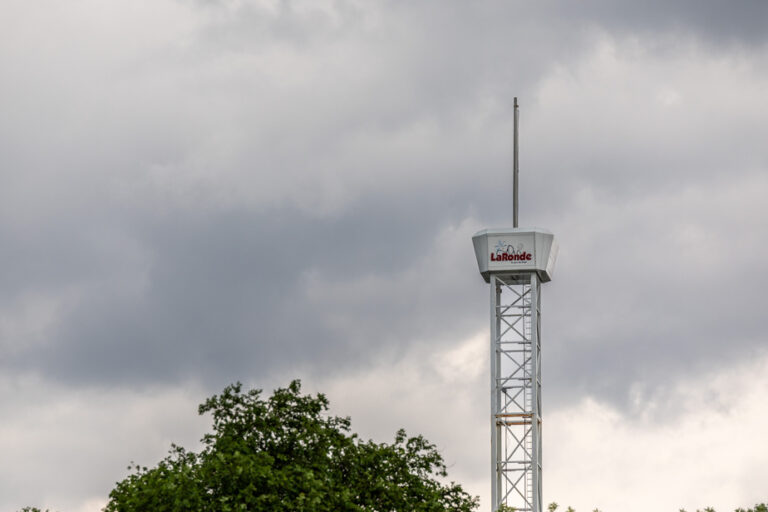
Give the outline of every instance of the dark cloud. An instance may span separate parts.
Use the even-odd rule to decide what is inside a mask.
[[[632,32],[642,35],[665,33],[677,34],[683,36],[692,35],[712,44],[764,44],[766,40],[765,21],[768,17],[768,6],[758,0],[749,0],[731,4],[714,1],[705,1],[681,0],[668,2],[620,3],[603,0],[595,0],[575,4],[563,2],[547,2],[544,8],[549,16],[566,16],[618,34]]]
[[[488,289],[477,273],[470,239],[475,229],[510,223],[512,100],[521,99],[521,223],[549,228],[561,239],[561,253],[554,281],[543,288],[544,410],[552,412],[590,396],[634,413],[638,396],[650,397],[667,422],[676,408],[666,391],[687,379],[731,368],[765,350],[766,225],[766,129],[765,2],[537,2],[167,1],[144,5],[7,1],[0,8],[0,259],[0,360],[2,407],[14,426],[5,437],[14,474],[3,483],[1,508],[14,510],[29,503],[19,489],[51,486],[51,510],[109,492],[103,474],[119,472],[151,431],[147,463],[162,455],[172,435],[180,406],[237,379],[262,386],[297,377],[331,384],[340,397],[350,394],[377,428],[408,415],[456,440],[475,428],[465,412],[482,408],[483,385],[466,343],[488,328]],[[54,473],[85,445],[108,452],[96,478],[59,482]],[[440,401],[455,397],[456,421],[434,423]],[[424,399],[439,387],[434,413],[422,414]],[[398,395],[429,381],[397,410]],[[471,449],[469,474],[485,463]],[[35,485],[19,481],[29,474],[44,475]],[[476,372],[457,379],[465,364]],[[92,443],[96,431],[111,435]]]
[[[345,218],[320,220],[292,212],[269,212],[268,216],[240,211],[197,215],[192,212],[151,219],[137,243],[149,253],[147,275],[135,274],[136,289],[122,282],[110,287],[108,276],[114,269],[100,268],[99,282],[62,320],[46,345],[34,347],[6,360],[6,364],[34,369],[66,382],[132,384],[196,377],[219,384],[230,380],[307,364],[351,365],[377,352],[385,339],[389,347],[411,343],[421,321],[441,332],[470,327],[460,313],[469,306],[455,288],[453,298],[420,305],[413,311],[414,302],[398,295],[419,295],[427,284],[415,280],[381,292],[372,291],[368,305],[345,293],[343,284],[370,276],[383,280],[395,279],[430,252],[436,230],[451,219],[437,217],[449,212],[423,197],[417,204],[423,207],[394,210],[373,202],[350,211]],[[307,298],[311,276],[321,276],[322,284],[341,288]],[[342,317],[348,327],[339,331],[327,317]],[[461,282],[472,280],[469,271]]]
[[[725,110],[694,95],[692,106],[661,108],[658,102],[690,97],[713,72],[684,64],[706,56],[684,44],[692,36],[712,44],[761,42],[762,3],[744,3],[738,8],[689,2],[653,5],[464,3],[361,5],[341,2],[304,9],[279,1],[274,9],[250,3],[180,2],[171,37],[150,29],[146,48],[118,40],[111,59],[109,34],[72,35],[63,49],[43,48],[28,60],[10,59],[16,80],[1,87],[11,115],[2,124],[8,185],[1,234],[6,263],[1,274],[3,307],[15,312],[29,295],[54,297],[55,309],[42,342],[6,341],[5,368],[37,371],[68,383],[168,382],[193,376],[216,384],[255,373],[356,365],[381,349],[462,338],[485,326],[485,294],[474,272],[468,226],[503,224],[509,220],[511,100],[517,94],[523,103],[523,219],[564,233],[564,283],[553,283],[552,331],[558,351],[551,356],[552,386],[621,397],[633,382],[690,359],[717,361],[718,326],[696,321],[708,311],[697,275],[661,292],[651,279],[627,280],[619,264],[636,239],[653,240],[635,215],[639,235],[610,228],[607,234],[588,230],[593,215],[614,215],[624,206],[712,179],[728,164],[739,173],[765,165],[765,154],[754,140],[762,113],[737,102],[727,121],[707,123]],[[761,343],[757,310],[725,309],[739,329],[732,342],[745,353]],[[612,308],[574,313],[569,304],[582,304],[584,291],[611,301]],[[634,37],[643,48],[662,49],[676,74],[666,76],[656,53],[633,52],[621,45]],[[594,275],[598,268],[622,288],[607,290],[571,273]],[[610,243],[616,245],[608,263],[594,262],[584,254]],[[672,224],[686,223],[670,200],[662,206]],[[39,76],[62,77],[65,66],[74,71],[51,88]],[[440,237],[456,240],[460,232],[467,240],[463,250]],[[747,82],[751,72],[725,66]],[[726,82],[709,84],[709,91],[722,93]],[[41,108],[18,108],[16,97]],[[719,150],[718,141],[728,138],[730,151]],[[759,304],[759,289],[744,292]],[[581,245],[574,230],[593,242]],[[608,45],[607,58],[595,47]]]

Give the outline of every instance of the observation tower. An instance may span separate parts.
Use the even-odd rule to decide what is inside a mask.
[[[542,434],[541,411],[541,284],[550,281],[559,249],[553,234],[541,228],[517,228],[517,100],[515,97],[515,134],[514,227],[509,228],[481,230],[472,237],[480,274],[490,285],[490,394],[492,498],[492,512],[496,512],[503,505],[514,508],[516,512],[542,512]]]

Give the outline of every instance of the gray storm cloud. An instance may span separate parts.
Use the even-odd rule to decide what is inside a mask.
[[[58,397],[90,390],[153,390],[164,397],[190,382],[211,393],[232,380],[276,382],[302,376],[325,380],[353,374],[385,358],[453,348],[487,328],[487,291],[476,272],[470,237],[477,228],[510,224],[512,97],[521,98],[522,223],[550,228],[559,237],[562,249],[556,276],[544,294],[544,349],[547,404],[555,410],[591,396],[630,414],[638,385],[654,397],[676,381],[753,359],[765,350],[766,227],[766,69],[765,2],[657,2],[634,5],[605,2],[352,2],[167,1],[128,5],[90,1],[29,3],[12,0],[0,6],[0,254],[0,368],[10,384],[41,378],[40,390],[55,385]],[[44,408],[44,394],[30,394]]]

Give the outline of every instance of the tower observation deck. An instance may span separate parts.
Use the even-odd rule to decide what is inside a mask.
[[[542,465],[540,297],[541,284],[550,281],[558,250],[554,235],[541,228],[484,229],[472,237],[480,274],[490,285],[490,324],[491,392],[490,396],[492,497],[492,512],[497,511],[502,504],[513,508],[519,512],[542,512]]]

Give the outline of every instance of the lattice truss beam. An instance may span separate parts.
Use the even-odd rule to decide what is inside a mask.
[[[540,284],[535,273],[502,277],[493,275],[491,282],[491,403],[493,476],[492,493],[494,512],[503,503],[518,511],[541,512],[541,431],[539,309]]]

